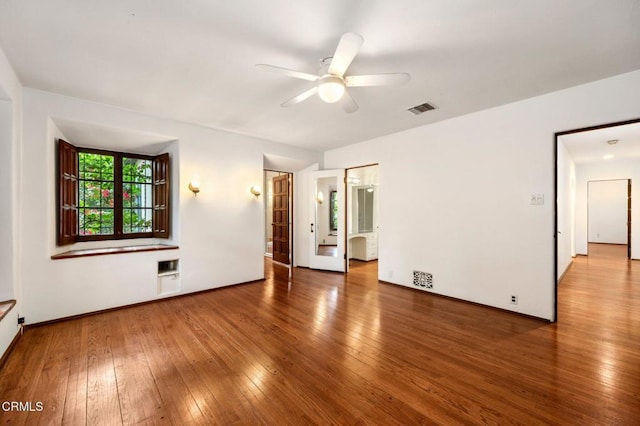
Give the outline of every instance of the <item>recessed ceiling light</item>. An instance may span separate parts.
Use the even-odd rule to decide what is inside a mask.
[[[607,154],[603,156],[603,159],[608,160],[615,158],[613,154]]]
[[[607,144],[612,145],[614,145],[618,143],[620,141],[616,139],[611,139],[613,140],[609,140],[608,139]]]

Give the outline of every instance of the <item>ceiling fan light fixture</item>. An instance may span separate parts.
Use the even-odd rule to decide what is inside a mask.
[[[322,78],[318,86],[318,95],[324,102],[329,103],[334,103],[340,100],[344,94],[345,88],[343,79],[337,76],[327,75]]]
[[[305,91],[281,104],[281,107],[289,107],[297,104],[317,94],[325,103],[335,103],[341,100],[342,109],[347,113],[354,113],[359,109],[358,105],[346,88],[351,87],[384,86],[402,85],[409,81],[410,75],[406,73],[392,73],[361,75],[345,75],[350,65],[356,56],[364,40],[361,35],[349,32],[342,35],[333,56],[323,58],[317,75],[266,64],[255,64],[258,68],[295,78],[318,83]]]

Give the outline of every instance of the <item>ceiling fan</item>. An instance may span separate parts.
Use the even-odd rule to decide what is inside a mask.
[[[343,109],[348,113],[352,113],[358,110],[358,106],[345,88],[350,87],[401,85],[409,81],[410,75],[406,73],[392,73],[365,75],[345,75],[346,71],[358,52],[364,40],[360,35],[353,33],[345,33],[341,38],[333,56],[321,60],[321,67],[318,75],[265,64],[256,64],[258,68],[300,79],[317,82],[317,85],[290,99],[281,104],[282,107],[289,107],[297,104],[307,99],[317,93],[322,100],[328,103],[335,103],[342,99]]]

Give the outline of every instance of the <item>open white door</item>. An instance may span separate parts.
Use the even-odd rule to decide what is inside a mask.
[[[311,198],[309,252],[309,268],[341,272],[345,272],[345,216],[344,212],[345,204],[344,184],[345,170],[341,169],[311,172],[309,181]]]

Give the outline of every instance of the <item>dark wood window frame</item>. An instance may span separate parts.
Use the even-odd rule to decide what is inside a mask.
[[[142,238],[169,238],[170,232],[170,159],[167,153],[155,156],[78,147],[60,139],[58,141],[56,165],[57,184],[56,188],[57,214],[56,220],[57,228],[57,245],[61,246],[83,241],[116,240]],[[114,233],[109,235],[79,235],[79,153],[87,153],[114,156]],[[123,186],[122,163],[122,158],[132,158],[152,161],[152,231],[139,233],[123,233],[123,213],[122,190]]]

